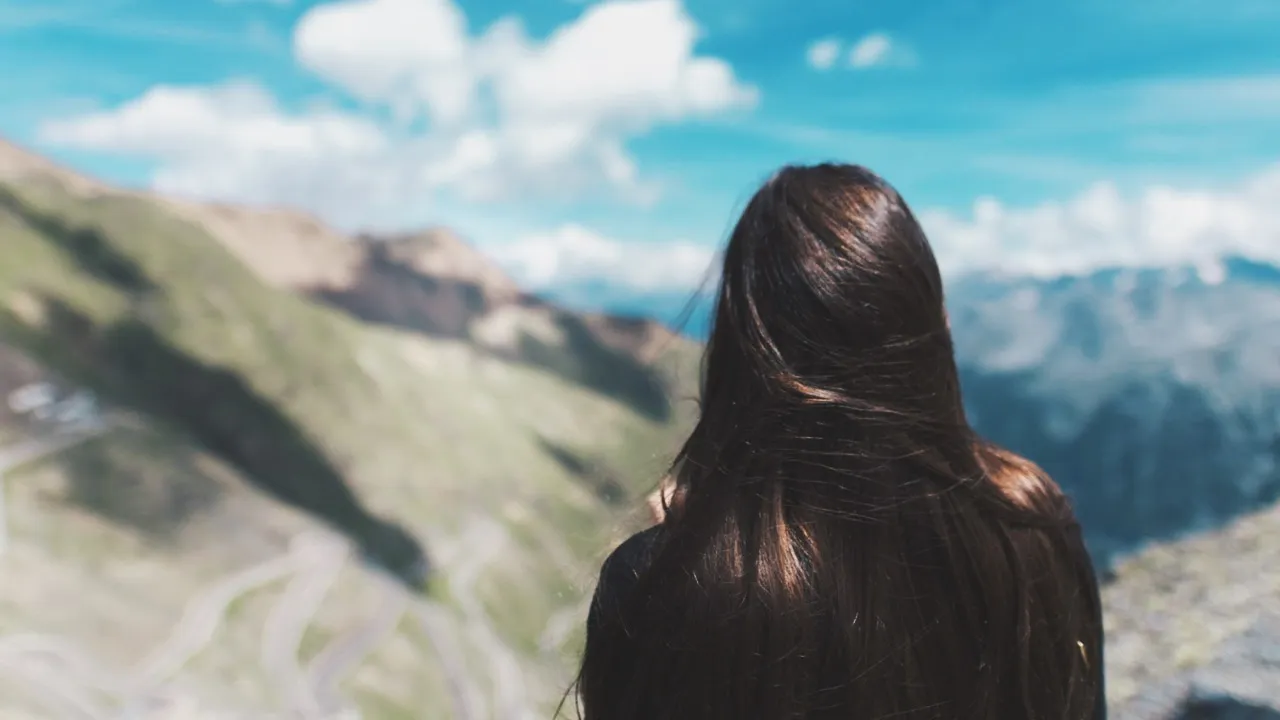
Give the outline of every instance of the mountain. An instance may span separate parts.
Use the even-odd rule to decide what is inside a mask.
[[[473,348],[508,360],[530,364],[614,396],[660,418],[669,415],[667,365],[653,362],[677,345],[676,355],[687,360],[693,345],[658,322],[631,314],[619,315],[567,310],[528,294],[492,262],[445,227],[392,236],[363,235],[345,238],[310,217],[286,211],[251,211],[224,205],[170,202],[172,206],[199,223],[267,283],[299,293],[347,313],[365,323],[397,328],[436,338],[464,341]]]
[[[1280,498],[1280,269],[1236,258],[1225,261],[1220,273],[1206,275],[1191,268],[1116,270],[1046,281],[1027,278],[972,277],[960,279],[949,288],[949,309],[971,420],[985,435],[1035,459],[1070,492],[1100,561],[1150,541],[1210,528]]]
[[[225,708],[271,710],[284,683],[259,665],[262,641],[279,651],[296,633],[302,659],[333,668],[395,595],[380,578],[392,578],[412,613],[387,617],[390,635],[358,660],[341,686],[367,718],[445,717],[463,700],[503,718],[546,716],[566,686],[593,575],[610,542],[636,526],[641,504],[691,417],[697,344],[650,321],[569,311],[524,294],[486,260],[444,229],[398,237],[349,237],[297,213],[197,203],[111,188],[0,142],[0,393],[47,384],[68,397],[89,391],[111,421],[101,433],[5,473],[9,543],[0,559],[0,633],[53,632],[70,639],[107,668],[138,667],[182,620],[230,575],[287,552],[305,559],[312,534],[342,537],[352,550],[336,584],[325,585],[321,563],[307,581],[278,582],[235,599],[209,645],[176,672],[170,688],[181,697]],[[49,424],[12,411],[0,418],[0,452],[51,437]],[[40,699],[0,691],[0,714],[19,716]],[[289,617],[310,618],[309,611],[280,612],[300,599],[317,600],[313,624],[294,628]]]
[[[1272,659],[1280,637],[1266,613],[1280,605],[1280,560],[1274,540],[1280,529],[1280,269],[1234,257],[1215,269],[1180,268],[1111,270],[1050,280],[989,275],[961,277],[950,283],[948,304],[970,419],[983,434],[1037,461],[1070,493],[1099,566],[1103,566],[1109,700],[1115,717],[1139,720],[1276,717],[1280,713]]]

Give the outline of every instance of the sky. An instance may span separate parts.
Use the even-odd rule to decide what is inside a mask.
[[[867,165],[896,186],[920,216],[947,272],[1075,273],[1109,265],[1206,264],[1230,253],[1280,264],[1280,4],[1275,0],[807,0],[603,0],[0,0],[0,135],[111,182],[179,195],[301,208],[345,229],[396,229],[445,224],[487,251],[530,288],[591,305],[682,295],[704,278],[740,209],[757,185],[781,164],[830,160]]]

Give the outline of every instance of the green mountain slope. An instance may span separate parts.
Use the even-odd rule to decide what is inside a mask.
[[[280,281],[230,241],[237,228],[200,221],[213,209],[102,188],[6,146],[0,148],[0,247],[0,343],[71,385],[93,388],[109,407],[133,419],[100,438],[10,474],[11,549],[0,561],[0,628],[67,632],[119,666],[137,661],[174,624],[188,598],[227,573],[285,550],[289,537],[313,525],[332,528],[409,585],[420,583],[429,565],[439,577],[427,603],[451,635],[452,650],[435,649],[409,619],[360,666],[349,687],[367,717],[449,717],[450,701],[434,650],[458,655],[477,694],[498,695],[495,655],[511,655],[522,687],[509,691],[542,713],[564,688],[595,566],[611,542],[639,522],[635,499],[651,488],[690,414],[696,345],[674,335],[659,343],[656,360],[609,339],[605,330],[628,325],[573,315],[526,299],[503,311],[520,315],[503,345],[492,343],[494,314],[466,320],[475,330],[447,336],[405,323],[380,322],[320,293],[309,276]],[[182,676],[203,692],[256,706],[269,700],[256,665],[256,625],[275,589],[247,599],[238,618]],[[313,652],[377,602],[371,572],[352,562],[320,611],[303,648]],[[626,374],[642,377],[666,399],[657,406],[613,389]],[[273,259],[283,267],[316,261],[283,239]],[[273,238],[254,236],[247,252],[267,249]],[[534,319],[559,332],[531,330]],[[415,282],[440,283],[421,270]]]

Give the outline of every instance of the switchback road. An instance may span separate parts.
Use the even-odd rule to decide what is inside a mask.
[[[286,706],[307,718],[321,718],[322,714],[309,687],[305,682],[297,657],[305,631],[312,622],[330,588],[335,583],[348,556],[346,544],[340,541],[327,539],[295,557],[306,566],[295,567],[296,573],[283,594],[275,603],[264,625],[261,641],[261,661],[264,668],[274,679],[277,692],[282,694]]]
[[[319,708],[325,712],[334,713],[343,708],[337,688],[343,677],[353,671],[366,656],[393,633],[411,602],[408,594],[398,582],[375,573],[373,580],[379,589],[380,601],[377,611],[364,623],[351,629],[334,640],[320,652],[309,666],[307,674],[308,682]]]

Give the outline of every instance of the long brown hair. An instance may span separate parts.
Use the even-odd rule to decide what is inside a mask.
[[[1069,503],[1054,482],[1032,463],[980,439],[967,423],[945,310],[942,279],[929,243],[907,204],[887,182],[860,166],[825,164],[784,168],[767,181],[747,205],[728,242],[712,331],[704,356],[701,417],[672,466],[676,493],[650,558],[615,613],[603,614],[587,645],[576,689],[586,720],[1049,719],[1093,719],[1101,700],[1101,626],[1093,572]]]

